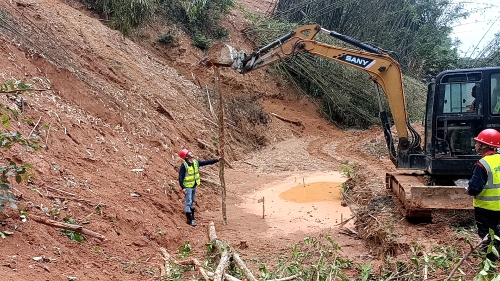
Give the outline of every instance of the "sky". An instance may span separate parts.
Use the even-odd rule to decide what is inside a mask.
[[[463,3],[466,10],[470,12],[470,17],[457,23],[453,28],[452,38],[458,38],[462,43],[459,49],[459,55],[464,57],[469,56],[473,58],[493,39],[495,33],[500,32],[500,1],[496,0],[492,0],[488,1],[484,0],[454,0],[454,2],[459,2]]]

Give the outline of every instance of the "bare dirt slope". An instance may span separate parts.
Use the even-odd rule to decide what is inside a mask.
[[[218,165],[204,167],[202,175],[207,182],[198,192],[199,226],[194,228],[186,225],[183,211],[183,196],[177,182],[178,165],[182,164],[176,153],[183,147],[191,148],[200,159],[216,158],[218,154],[218,123],[210,108],[216,108],[213,91],[214,71],[197,65],[203,53],[192,47],[188,38],[178,29],[179,40],[173,47],[155,43],[157,35],[173,28],[157,24],[139,32],[136,43],[109,29],[78,2],[45,0],[33,1],[1,1],[0,7],[8,12],[10,18],[0,39],[0,80],[22,79],[43,90],[24,96],[24,103],[2,96],[1,103],[13,108],[24,107],[23,118],[32,119],[32,123],[23,123],[20,116],[8,130],[40,136],[40,142],[49,149],[35,152],[12,149],[4,153],[19,163],[27,162],[33,165],[36,177],[28,184],[16,184],[14,190],[19,199],[18,206],[30,214],[61,221],[65,217],[74,219],[79,225],[105,236],[105,242],[87,235],[84,243],[73,242],[56,228],[41,224],[31,219],[21,222],[19,210],[4,210],[0,230],[10,230],[14,233],[1,241],[0,280],[69,280],[70,276],[82,280],[158,280],[163,260],[159,248],[163,247],[173,254],[186,242],[190,242],[196,257],[204,258],[208,222],[214,221],[220,238],[228,240],[234,246],[245,240],[250,247],[239,250],[245,260],[275,260],[294,243],[309,235],[321,232],[333,235],[347,257],[365,262],[379,254],[367,242],[345,235],[337,227],[278,232],[279,226],[237,207],[253,189],[288,176],[328,171],[338,171],[346,160],[361,165],[366,187],[376,193],[384,194],[383,179],[385,172],[393,169],[389,161],[382,156],[383,139],[379,128],[365,131],[342,131],[319,117],[317,105],[264,70],[242,76],[229,69],[221,69],[221,90],[228,100],[237,97],[255,97],[267,112],[301,122],[299,126],[271,117],[269,124],[254,126],[256,138],[250,138],[229,121],[225,155],[232,168],[226,167],[228,225],[222,225],[220,191],[214,182],[218,182]],[[229,44],[251,48],[251,43],[238,33],[246,26],[236,11],[225,26],[232,32]],[[440,227],[412,226],[413,231],[399,236],[402,245],[417,241],[430,233],[439,235],[443,231]],[[248,5],[259,12],[265,12],[266,7]],[[257,150],[258,142],[267,144]]]

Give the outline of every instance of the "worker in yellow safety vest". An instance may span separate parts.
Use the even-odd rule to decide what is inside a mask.
[[[187,220],[187,224],[192,226],[196,226],[195,217],[195,205],[196,187],[200,185],[201,181],[200,180],[199,167],[214,164],[220,161],[219,159],[215,159],[203,161],[199,161],[195,159],[193,153],[186,149],[182,149],[179,153],[180,158],[184,160],[182,164],[179,169],[179,178],[178,176],[179,183],[185,195],[185,205],[184,209],[186,216]]]
[[[482,131],[474,138],[475,142],[475,148],[476,152],[480,153],[482,157],[476,164],[473,170],[473,174],[469,182],[467,189],[467,193],[474,197],[473,202],[476,225],[477,225],[477,232],[482,240],[489,233],[489,229],[492,229],[496,235],[500,237],[500,229],[499,225],[500,221],[500,154],[497,154],[497,148],[500,147],[500,132],[494,129],[489,128]],[[486,252],[492,237],[488,237],[487,241],[482,245],[482,250]],[[490,260],[495,261],[498,257],[490,251],[486,256]],[[500,241],[495,241],[494,245],[496,249],[500,249]]]

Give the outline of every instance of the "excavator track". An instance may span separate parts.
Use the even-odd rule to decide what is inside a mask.
[[[433,211],[442,210],[473,210],[472,197],[466,193],[464,187],[458,186],[425,186],[423,176],[406,173],[386,173],[386,187],[391,190],[395,196],[394,201],[403,215],[408,218],[430,218]]]

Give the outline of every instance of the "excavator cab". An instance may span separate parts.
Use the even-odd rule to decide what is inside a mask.
[[[464,170],[456,169],[452,171],[440,166],[437,160],[438,166],[432,168],[436,171],[429,173],[462,174],[470,174],[473,163],[479,158],[474,150],[474,142],[472,138],[485,128],[499,129],[500,125],[500,105],[496,111],[497,97],[500,92],[500,86],[497,90],[497,83],[500,83],[500,68],[479,68],[473,69],[446,71],[438,75],[433,83],[429,84],[426,127],[429,137],[426,147],[426,154],[432,154],[434,159],[465,159],[470,161],[462,166]]]
[[[474,149],[475,143],[473,139],[480,131],[486,128],[500,129],[500,101],[497,110],[497,99],[500,100],[500,67],[468,69],[446,71],[439,74],[428,84],[425,124],[425,134],[422,148],[423,152],[419,151],[420,147],[415,147],[406,151],[400,151],[397,162],[399,167],[414,170],[422,170],[433,176],[457,178],[462,176],[469,177],[475,163],[480,157]]]
[[[423,146],[421,152],[417,146],[404,151],[399,150],[397,165],[399,169],[424,171],[420,174],[416,173],[409,174],[404,172],[386,174],[386,186],[395,193],[402,204],[400,210],[408,217],[429,217],[434,210],[445,209],[463,210],[472,208],[471,197],[465,193],[464,188],[471,176],[474,165],[480,159],[480,155],[474,150],[475,142],[473,138],[486,128],[500,129],[500,67],[451,70],[440,73],[428,84],[425,124],[425,132],[423,138]]]

